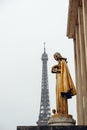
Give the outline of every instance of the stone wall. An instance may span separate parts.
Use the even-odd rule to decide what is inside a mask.
[[[87,125],[87,0],[69,0],[69,4],[68,19],[67,30],[67,34],[68,38],[72,38],[73,39],[74,47],[74,51],[75,67],[75,73],[76,81],[77,97],[76,95],[77,99],[77,122],[78,120],[77,124],[80,125]]]

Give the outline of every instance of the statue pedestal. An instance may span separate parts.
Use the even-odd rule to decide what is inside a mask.
[[[53,116],[49,119],[48,124],[50,126],[74,126],[76,122],[72,117],[61,117],[55,116],[57,117]]]

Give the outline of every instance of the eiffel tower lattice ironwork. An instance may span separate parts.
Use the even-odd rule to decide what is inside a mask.
[[[47,66],[48,56],[46,52],[45,46],[45,42],[44,44],[44,53],[42,55],[42,59],[41,57],[42,61],[42,77],[41,92],[41,101],[40,105],[39,120],[37,122],[38,126],[43,126],[48,125],[48,121],[50,117],[51,114],[50,109],[49,94],[48,81]]]

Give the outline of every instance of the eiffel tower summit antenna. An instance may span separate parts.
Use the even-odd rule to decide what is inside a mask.
[[[46,43],[44,41],[43,45],[44,43],[44,52],[46,52],[46,48],[45,47]]]
[[[38,126],[44,126],[48,125],[48,121],[50,117],[51,114],[50,109],[49,93],[48,80],[47,66],[48,56],[46,52],[45,44],[46,44],[44,41],[44,53],[42,55],[42,59],[41,57],[42,63],[42,76],[41,91],[41,98],[40,107],[39,118],[37,122]]]

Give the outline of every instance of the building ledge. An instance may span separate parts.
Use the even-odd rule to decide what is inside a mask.
[[[19,126],[18,125],[17,130],[87,130],[87,126]]]

